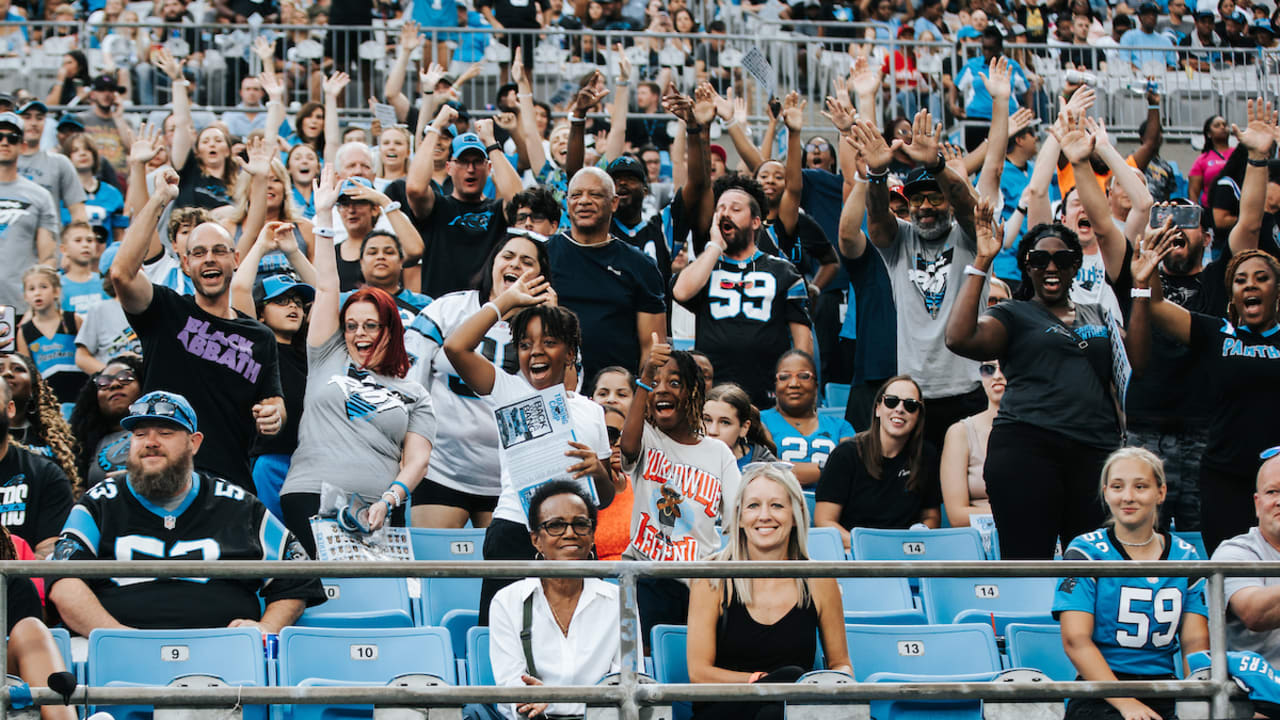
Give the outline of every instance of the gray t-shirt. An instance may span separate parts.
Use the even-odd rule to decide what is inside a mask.
[[[307,348],[308,370],[304,409],[299,430],[299,444],[280,494],[319,493],[323,481],[376,500],[398,475],[406,433],[415,433],[435,443],[436,423],[429,393],[417,382],[362,370],[352,363],[340,328],[320,346]]]
[[[898,220],[896,238],[888,248],[877,248],[885,262],[897,311],[897,343],[898,373],[911,375],[921,386],[925,398],[944,398],[966,393],[979,388],[978,363],[953,354],[945,345],[945,327],[953,306],[965,279],[964,268],[976,258],[976,243],[956,223],[944,240],[923,241],[912,224]]]
[[[90,308],[76,336],[75,344],[83,347],[100,362],[106,363],[113,357],[123,353],[142,354],[141,344],[134,330],[130,325],[118,300],[108,299]]]
[[[38,262],[37,241],[37,229],[44,229],[55,235],[58,231],[58,212],[49,193],[32,181],[20,177],[12,182],[0,183],[0,269],[0,305],[12,305],[21,313],[28,309],[22,291],[21,274]]]
[[[1229,604],[1233,595],[1244,588],[1280,586],[1280,577],[1237,577],[1227,576],[1224,581],[1225,597],[1228,604],[1227,621],[1227,649],[1234,651],[1251,651],[1260,654],[1270,663],[1280,663],[1280,630],[1256,632],[1246,628],[1242,620],[1230,610]],[[1254,527],[1246,533],[1224,541],[1213,553],[1211,560],[1215,562],[1238,562],[1280,561],[1280,551],[1266,540],[1258,528]]]
[[[52,197],[56,209],[86,201],[86,194],[71,161],[65,156],[41,150],[31,154],[19,156],[18,167],[20,175],[36,183],[48,191]]]

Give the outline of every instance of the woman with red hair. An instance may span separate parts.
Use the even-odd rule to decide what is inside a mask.
[[[384,290],[368,287],[355,291],[339,306],[340,286],[331,220],[338,193],[338,180],[328,167],[313,195],[316,205],[315,235],[318,239],[315,252],[316,293],[307,334],[308,379],[298,445],[280,495],[284,521],[314,557],[315,549],[309,519],[318,512],[322,485],[331,485],[370,504],[366,515],[359,518],[370,529],[380,528],[389,517],[393,525],[404,526],[404,502],[426,472],[436,428],[429,392],[419,383],[405,378],[411,363],[404,345],[404,330],[395,301]]]

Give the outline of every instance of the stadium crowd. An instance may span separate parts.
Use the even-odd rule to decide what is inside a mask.
[[[1109,134],[1093,74],[1115,65],[1187,72],[1265,61],[1276,41],[1270,7],[1231,0],[1190,10],[1182,0],[1136,6],[1083,0],[784,4],[776,0],[743,8],[782,20],[863,21],[852,27],[795,24],[794,31],[870,42],[850,46],[851,70],[814,101],[831,126],[814,132],[808,98],[795,90],[771,100],[767,128],[747,118],[753,79],[720,63],[725,23],[710,22],[702,38],[652,41],[651,55],[678,50],[691,73],[633,65],[623,47],[595,46],[596,33],[562,37],[590,68],[563,102],[540,96],[533,78],[537,33],[554,29],[704,33],[685,1],[299,4],[159,1],[141,28],[137,11],[115,1],[0,5],[6,18],[87,18],[104,64],[96,68],[57,28],[5,26],[3,49],[68,48],[49,93],[0,95],[0,558],[309,560],[318,553],[313,520],[336,494],[364,532],[385,526],[485,529],[486,560],[807,560],[810,528],[834,528],[848,550],[854,528],[995,527],[1002,559],[1208,560],[1171,531],[1200,533],[1213,560],[1280,560],[1280,446],[1268,420],[1280,400],[1280,113],[1263,99],[1249,100],[1236,126],[1217,114],[1204,120],[1203,151],[1186,174],[1161,156],[1163,99],[1155,82],[1145,88],[1147,113],[1131,153]],[[640,580],[638,612],[646,644],[654,625],[689,625],[688,668],[692,682],[794,682],[821,648],[827,668],[851,671],[840,589],[833,580]],[[45,624],[87,636],[94,628],[257,627],[271,634],[325,600],[319,580],[52,580],[8,583],[11,670],[40,685],[61,663]],[[1084,680],[1173,678],[1183,655],[1208,649],[1202,579],[1066,578],[1051,604],[1065,651]],[[589,683],[618,669],[617,588],[598,579],[485,579],[478,622],[490,626],[495,682],[510,685]],[[402,23],[378,102],[393,109],[397,123],[343,124],[352,80],[369,81],[361,33],[292,32],[250,44],[247,56],[208,61],[217,33],[185,26],[200,20],[241,25],[251,16],[295,25]],[[518,485],[510,408],[535,394],[572,432],[561,471],[541,486]],[[1280,604],[1274,579],[1232,577],[1227,584],[1230,647],[1280,662]],[[459,102],[488,41],[510,46],[503,83],[484,110]],[[917,52],[884,44],[893,38],[954,41],[966,55],[939,86],[917,69]],[[1168,700],[1072,700],[1067,717],[1172,718]],[[1047,42],[1044,54],[1070,72],[1060,94],[1007,41]],[[779,708],[754,702],[695,706],[695,717],[775,717]],[[471,710],[515,717],[581,713],[534,703]],[[170,113],[140,122],[129,108],[169,100]],[[424,31],[473,26],[493,29],[431,42]]]

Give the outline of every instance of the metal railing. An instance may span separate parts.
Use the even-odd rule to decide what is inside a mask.
[[[416,690],[382,687],[354,688],[271,687],[189,688],[79,688],[72,699],[75,704],[142,704],[160,707],[230,707],[240,704],[310,704],[355,703],[394,707],[449,707],[471,702],[576,702],[618,705],[622,719],[638,720],[640,707],[677,701],[776,700],[823,704],[899,699],[985,699],[1004,701],[1141,696],[1164,698],[1209,698],[1214,718],[1227,718],[1234,685],[1226,669],[1225,576],[1280,577],[1280,563],[1161,561],[1099,562],[1063,561],[771,562],[543,562],[487,561],[479,563],[443,562],[348,562],[30,561],[0,561],[0,625],[7,623],[6,586],[9,578],[209,577],[214,578],[303,577],[469,577],[476,578],[551,577],[618,578],[622,675],[617,686],[505,687],[450,686]],[[636,611],[636,578],[803,577],[1123,577],[1146,576],[1207,578],[1211,666],[1209,680],[1162,681],[993,683],[955,682],[923,683],[855,683],[843,685],[723,684],[640,684],[636,671],[641,646]],[[64,699],[49,689],[32,688],[32,698],[36,705],[62,704]],[[7,647],[0,643],[0,666],[7,665]],[[0,707],[0,720],[6,718],[8,690]]]

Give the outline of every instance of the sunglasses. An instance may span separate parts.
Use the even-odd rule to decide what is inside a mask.
[[[999,366],[995,363],[982,363],[979,367],[980,376],[986,378],[993,377],[998,372]]]
[[[576,518],[570,522],[562,520],[553,520],[541,523],[538,527],[552,537],[559,537],[564,535],[567,530],[572,527],[576,536],[584,536],[590,533],[593,529],[595,525],[590,519],[584,518]]]
[[[288,294],[276,297],[266,301],[271,304],[283,307],[296,306],[301,309],[305,309],[306,303],[301,297],[296,294]]]
[[[907,413],[915,414],[922,408],[922,402],[918,400],[906,398],[902,398],[892,395],[885,395],[882,399],[883,404],[888,410],[896,409],[900,402]]]
[[[0,141],[6,142],[13,145],[21,144],[23,137],[22,133],[16,132],[6,132],[4,133],[0,133]]]
[[[1072,250],[1061,250],[1052,252],[1045,250],[1032,250],[1027,254],[1026,261],[1027,266],[1031,268],[1044,269],[1048,267],[1051,261],[1059,269],[1077,267],[1080,262],[1080,254]]]
[[[144,416],[172,418],[184,425],[189,426],[193,424],[185,410],[175,403],[162,399],[154,399],[146,402],[135,402],[128,407],[129,414],[135,416]]]
[[[124,386],[138,379],[132,369],[126,369],[111,375],[100,373],[94,376],[93,381],[95,385],[98,389],[105,389],[118,382]]]

